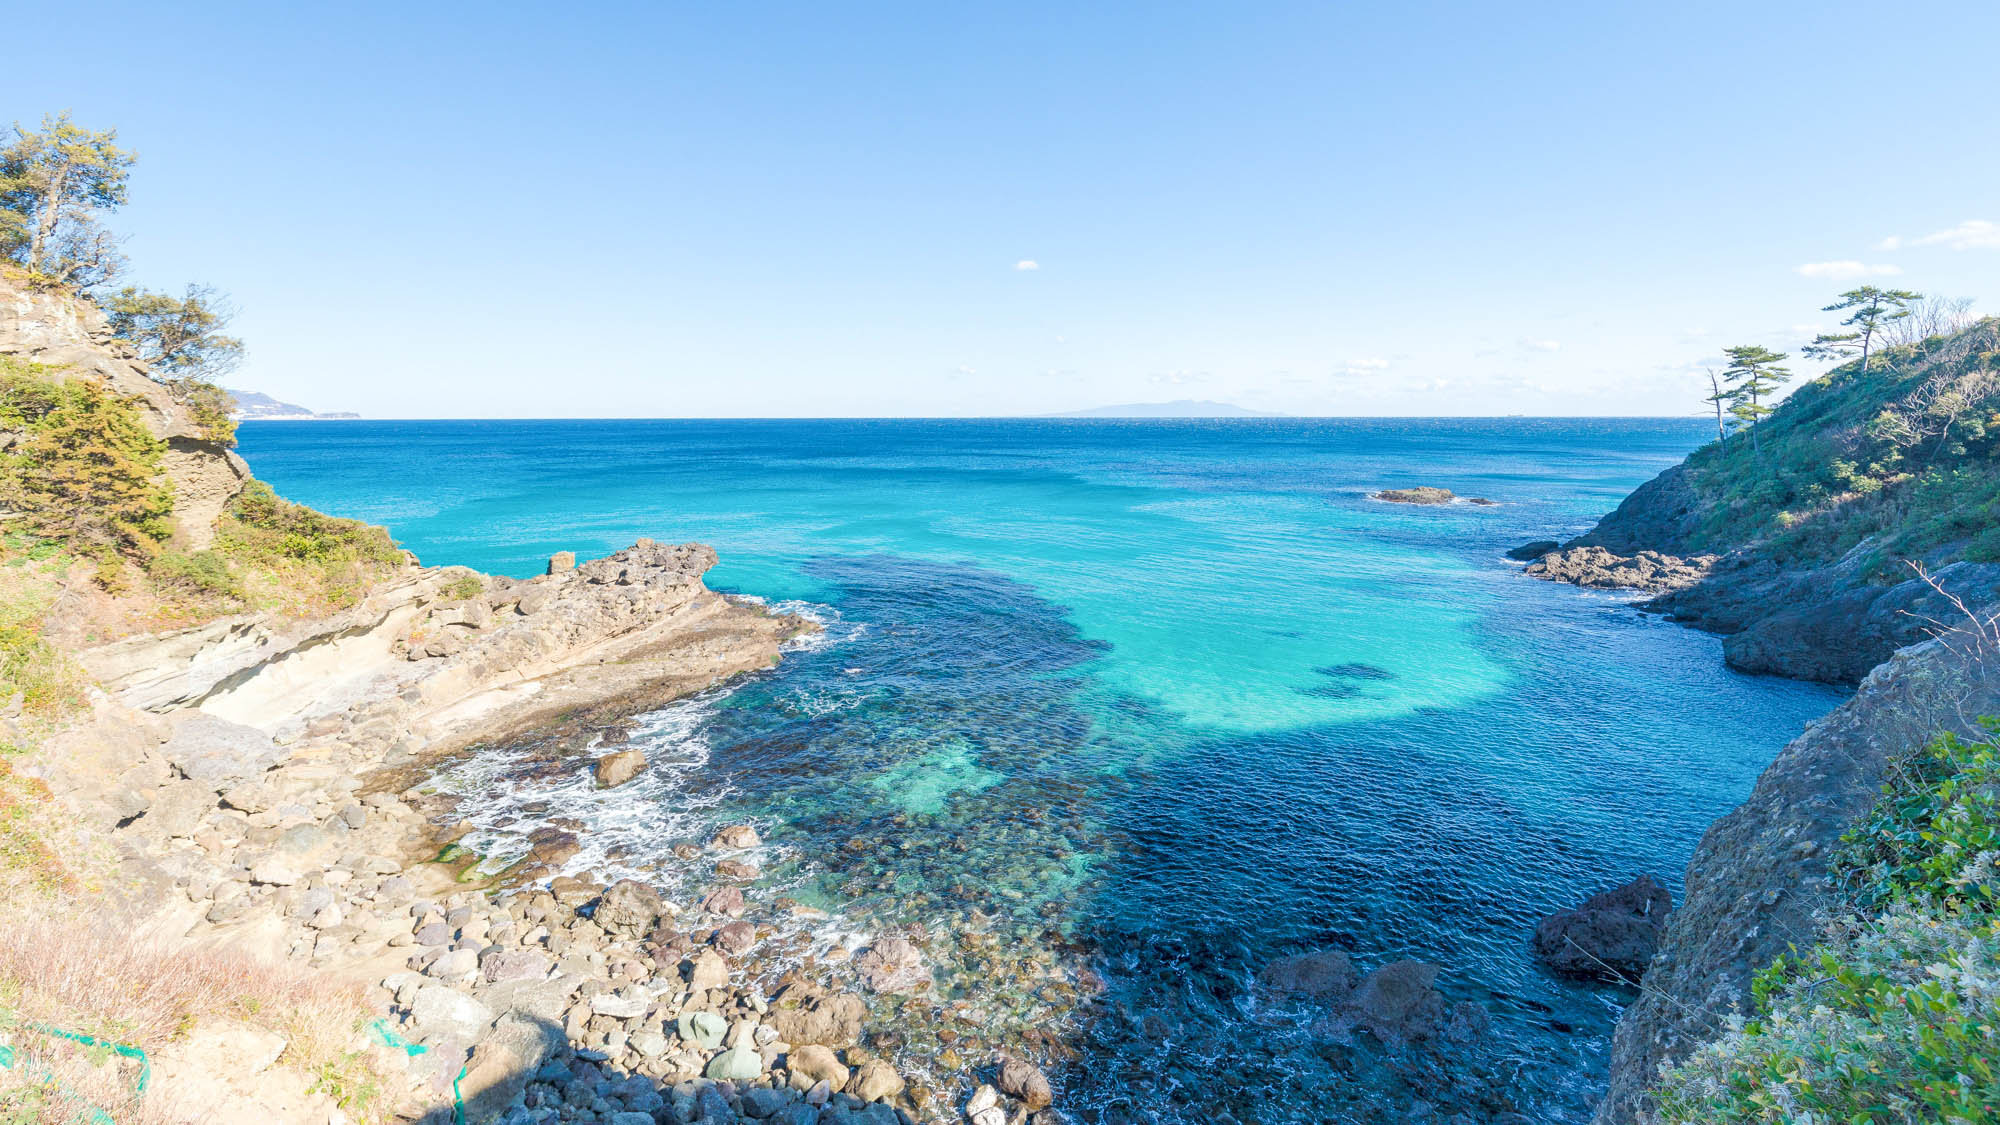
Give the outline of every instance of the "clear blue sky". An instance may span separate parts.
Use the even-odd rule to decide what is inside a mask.
[[[2000,308],[2000,232],[2000,157],[2000,3],[1582,4],[736,4],[42,4],[7,17],[15,50],[0,71],[0,104],[24,122],[65,107],[139,151],[131,205],[115,218],[142,283],[212,282],[234,294],[251,357],[235,383],[315,406],[385,416],[1003,415],[1189,397],[1324,414],[1687,413],[1700,409],[1693,368],[1726,343],[1797,344],[1853,270]]]

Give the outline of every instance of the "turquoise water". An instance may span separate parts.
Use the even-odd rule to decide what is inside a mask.
[[[1520,541],[1571,534],[1703,439],[1698,420],[1506,420],[466,422],[247,423],[243,453],[282,493],[325,510],[384,523],[424,560],[529,576],[557,549],[601,555],[640,537],[711,542],[722,555],[711,586],[806,605],[829,625],[825,641],[793,654],[779,670],[648,718],[635,736],[656,763],[641,786],[593,795],[574,766],[514,771],[507,747],[460,780],[496,810],[483,823],[495,836],[558,813],[592,828],[583,866],[641,869],[713,822],[751,816],[769,828],[768,881],[854,930],[913,921],[943,935],[946,993],[1006,998],[983,1012],[982,1048],[1041,1026],[1068,1104],[1081,1121],[1380,1120],[1462,1100],[1475,1118],[1508,1104],[1546,1121],[1585,1117],[1621,996],[1546,978],[1525,953],[1538,917],[1644,870],[1674,885],[1707,822],[1739,801],[1776,749],[1839,699],[1828,689],[1726,672],[1716,639],[1641,617],[1615,597],[1524,580],[1501,552]],[[1445,992],[1486,1005],[1495,1021],[1475,1060],[1408,1060],[1339,1041],[1308,1006],[1272,1002],[1249,983],[1270,958],[1321,946],[1347,947],[1364,967],[1409,955],[1443,964]],[[990,933],[1011,950],[1090,966],[1109,990],[1087,1005],[980,943]],[[1373,489],[1423,482],[1499,503],[1416,509],[1367,499]],[[967,1052],[966,1045],[913,1032],[909,1046]]]

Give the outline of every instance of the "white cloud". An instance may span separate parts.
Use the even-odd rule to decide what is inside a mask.
[[[1896,276],[1902,273],[1901,267],[1887,264],[1867,264],[1853,259],[1802,264],[1796,268],[1796,272],[1805,277],[1829,280],[1849,280],[1872,276]]]
[[[1560,350],[1561,346],[1560,341],[1549,339],[1523,338],[1519,342],[1522,347],[1530,350],[1546,352],[1554,352]]]
[[[1205,381],[1210,373],[1181,370],[1175,370],[1149,375],[1149,381],[1156,384],[1177,386]]]
[[[1028,259],[1024,259],[1016,262],[1013,268],[1017,271],[1034,271],[1040,269],[1038,261]]]
[[[1983,220],[1969,220],[1950,228],[1914,240],[1911,245],[1944,245],[1955,250],[1978,249],[2000,249],[2000,224]]]
[[[959,365],[956,369],[955,373],[959,375],[969,375],[976,374],[976,369],[967,365]]]
[[[1389,360],[1377,357],[1362,357],[1345,360],[1342,370],[1345,375],[1354,376],[1363,375],[1388,369],[1391,365]]]
[[[1877,243],[1875,249],[1883,251],[1893,251],[1901,248],[1904,240],[1897,236],[1889,236]]]

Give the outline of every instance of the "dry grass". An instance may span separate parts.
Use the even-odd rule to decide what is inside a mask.
[[[234,951],[197,947],[90,921],[92,905],[83,900],[33,911],[14,909],[0,914],[0,1026],[40,1023],[156,1052],[204,1021],[239,1021],[283,1035],[287,1043],[279,1064],[316,1079],[356,1117],[364,1116],[381,1077],[369,1071],[370,1056],[356,1049],[358,1034],[371,1011],[362,988],[288,966],[270,964]],[[16,1035],[16,1042],[60,1063],[68,1049],[42,1036]],[[0,1125],[14,1125],[2,1109]]]

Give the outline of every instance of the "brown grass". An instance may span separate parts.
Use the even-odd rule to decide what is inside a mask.
[[[93,921],[88,900],[32,911],[16,909],[0,914],[0,1025],[38,1022],[155,1052],[206,1021],[232,1020],[263,1027],[287,1038],[280,1065],[323,1080],[329,1091],[373,1091],[383,1085],[355,1041],[371,1009],[361,987],[285,965],[274,965],[231,950],[202,948]],[[44,1036],[19,1034],[14,1041],[60,1063],[69,1050]],[[350,1114],[364,1116],[367,1105],[349,1105]],[[0,1125],[13,1123],[0,1111]]]

